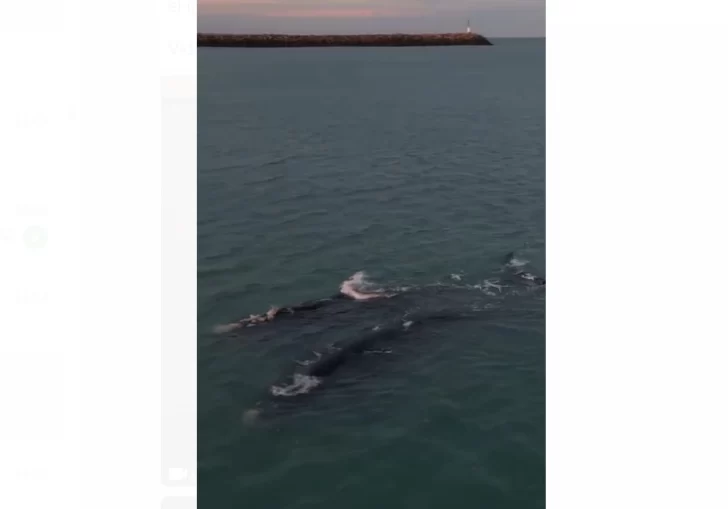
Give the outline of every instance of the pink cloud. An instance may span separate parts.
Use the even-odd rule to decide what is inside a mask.
[[[304,18],[308,17],[315,18],[355,18],[378,17],[394,16],[402,14],[400,12],[389,9],[367,9],[345,8],[335,8],[331,9],[311,9],[307,10],[297,9],[283,9],[260,14],[267,17],[297,17]]]
[[[382,17],[415,15],[421,10],[414,6],[403,8],[391,8],[386,1],[346,0],[336,0],[332,1],[320,0],[311,0],[299,2],[294,2],[290,0],[197,0],[201,11],[216,13],[232,13],[236,14],[266,17],[311,18],[359,18]]]

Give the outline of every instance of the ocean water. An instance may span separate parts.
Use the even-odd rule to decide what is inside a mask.
[[[545,506],[545,288],[531,287],[503,263],[512,251],[522,268],[545,278],[545,40],[495,40],[493,47],[409,48],[198,49],[198,498],[200,507],[211,509],[394,508],[537,508]],[[212,328],[270,308],[334,295],[342,281],[360,270],[372,288],[391,290],[395,297],[367,302],[344,301],[229,334],[215,334]],[[402,327],[396,336],[350,357],[331,376],[312,379],[291,374],[378,326]],[[455,319],[415,321],[440,312]]]

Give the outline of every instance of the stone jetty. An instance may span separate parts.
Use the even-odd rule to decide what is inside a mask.
[[[360,35],[296,35],[274,34],[226,34],[202,33],[197,35],[197,47],[247,47],[251,48],[290,47],[325,47],[350,46],[387,47],[418,46],[493,45],[490,41],[481,35],[472,33],[414,34],[382,34]]]

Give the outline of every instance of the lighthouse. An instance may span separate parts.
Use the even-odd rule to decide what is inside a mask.
[[[470,34],[471,33],[471,29],[469,20],[468,18],[467,24],[466,33]]]

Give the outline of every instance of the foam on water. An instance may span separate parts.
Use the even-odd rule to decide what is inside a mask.
[[[484,280],[483,283],[483,288],[486,289],[493,288],[497,289],[500,293],[505,286],[506,288],[506,285],[500,284],[491,280]]]
[[[368,278],[368,276],[365,271],[358,271],[352,275],[346,280],[342,284],[341,286],[348,285],[353,288],[357,290],[368,288],[372,286],[372,282]]]
[[[363,271],[358,271],[340,284],[340,292],[353,298],[359,300],[366,300],[393,296],[388,292],[379,285],[375,285],[372,281],[368,279],[367,274]]]
[[[282,397],[289,397],[307,393],[309,392],[322,383],[322,380],[316,377],[297,373],[293,375],[293,379],[291,384],[283,386],[274,385],[270,387],[270,391],[273,396]]]
[[[506,265],[509,267],[515,268],[518,267],[522,267],[528,264],[528,260],[516,258],[515,256],[508,261]]]

